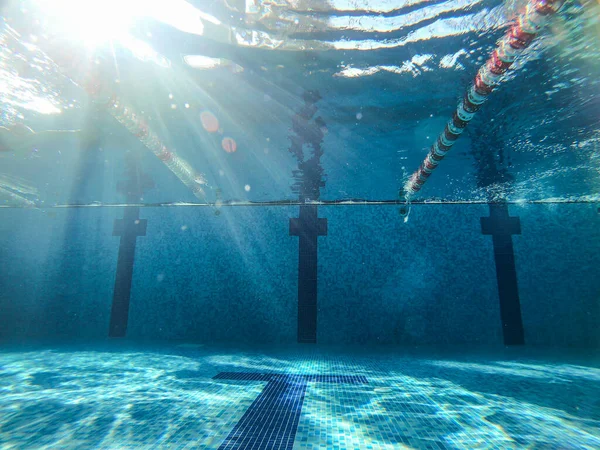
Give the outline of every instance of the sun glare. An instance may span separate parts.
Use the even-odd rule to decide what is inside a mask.
[[[47,19],[47,25],[60,34],[67,34],[71,39],[79,41],[89,47],[95,47],[111,41],[121,42],[126,39],[132,26],[141,18],[149,18],[166,24],[183,32],[199,35],[204,34],[204,21],[217,25],[221,22],[182,0],[163,1],[153,0],[36,0],[37,6]]]
[[[47,25],[55,32],[66,35],[73,40],[77,40],[89,47],[94,47],[113,40],[119,40],[125,36],[135,21],[139,4],[137,1],[127,1],[107,0],[100,2],[89,0],[39,0],[38,3],[41,10],[48,19]]]

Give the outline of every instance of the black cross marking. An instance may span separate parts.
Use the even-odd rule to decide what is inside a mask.
[[[236,449],[253,450],[292,450],[308,382],[359,384],[367,384],[368,380],[363,376],[339,375],[293,375],[258,373],[223,372],[217,375],[212,379],[244,381],[262,381],[268,383],[261,393],[254,401],[221,445],[218,450],[232,450]]]
[[[518,217],[510,217],[507,203],[489,203],[490,216],[481,218],[482,234],[487,235],[492,235],[500,304],[500,308],[504,340],[505,345],[524,345],[524,333],[516,272],[512,235],[521,233],[520,221]]]
[[[317,217],[317,205],[301,205],[299,218],[290,218],[289,236],[299,236],[298,294],[298,343],[316,343],[317,333],[317,237],[327,235],[327,219]]]
[[[121,236],[120,242],[117,265],[109,332],[109,337],[125,337],[127,328],[129,309],[131,288],[133,273],[136,242],[137,236],[146,236],[147,221],[144,219],[139,219],[139,207],[126,208],[123,219],[116,219],[114,223],[113,236]]]

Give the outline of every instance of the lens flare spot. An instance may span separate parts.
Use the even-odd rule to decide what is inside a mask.
[[[205,130],[211,133],[216,133],[219,129],[219,122],[215,115],[208,111],[203,111],[200,115],[201,123]]]
[[[228,153],[232,153],[236,151],[237,149],[237,144],[235,140],[229,137],[225,137],[222,141],[222,148]]]

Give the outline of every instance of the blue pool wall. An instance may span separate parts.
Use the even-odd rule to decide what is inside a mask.
[[[328,236],[319,238],[318,275],[318,342],[325,344],[503,344],[492,237],[481,234],[480,217],[489,216],[488,205],[415,205],[407,224],[402,223],[396,206],[332,206],[319,208],[319,215],[328,219]],[[148,220],[147,236],[138,237],[127,336],[136,339],[172,339],[203,342],[262,343],[295,343],[297,338],[298,238],[289,235],[289,219],[298,216],[298,207],[223,207],[218,217],[211,208],[141,208],[140,217]],[[120,238],[112,235],[114,220],[123,216],[123,209],[113,208],[35,210],[0,209],[0,339],[40,338],[102,339],[107,337]],[[510,214],[520,216],[522,233],[513,237],[515,257],[526,343],[530,345],[600,347],[600,216],[594,204],[565,204],[557,205],[510,205]]]

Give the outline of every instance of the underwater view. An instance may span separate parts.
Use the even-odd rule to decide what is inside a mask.
[[[600,0],[5,0],[0,6],[0,449],[216,449],[220,450],[583,449],[600,449]]]

